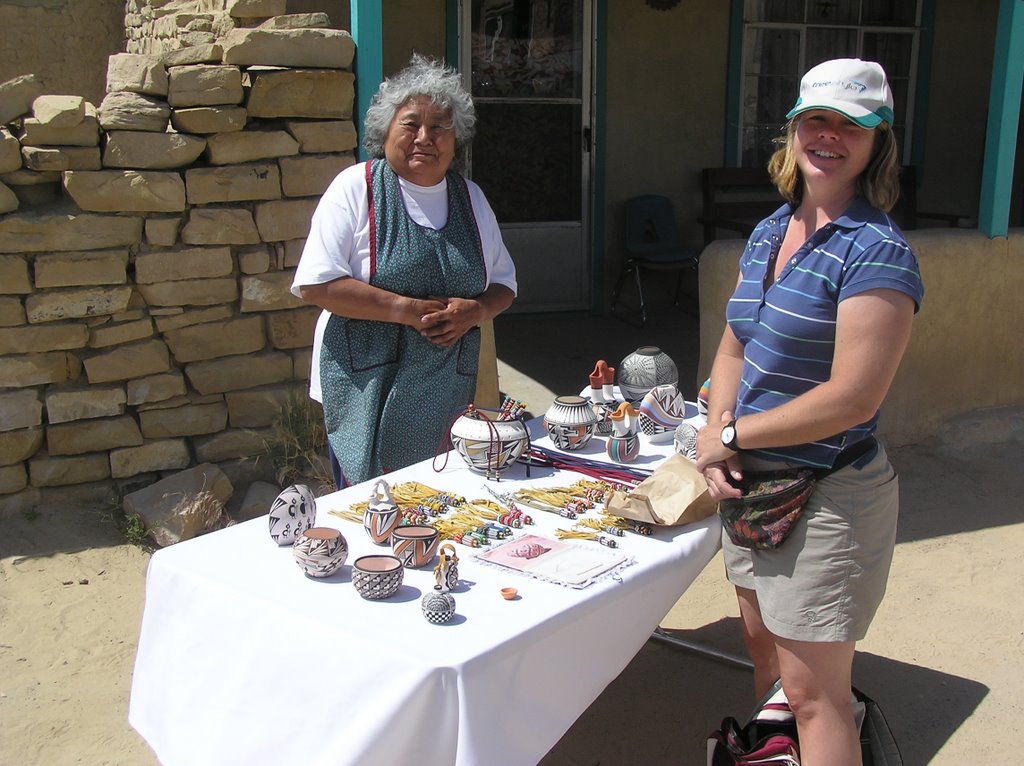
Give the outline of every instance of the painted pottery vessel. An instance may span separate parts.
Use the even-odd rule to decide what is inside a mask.
[[[613,435],[609,437],[606,446],[606,451],[609,457],[613,460],[620,463],[630,463],[634,461],[638,455],[640,450],[640,442],[638,434],[635,433],[624,436],[617,436]]]
[[[674,434],[674,446],[675,452],[692,460],[696,460],[697,430],[693,425],[684,422],[679,425]]]
[[[638,429],[638,411],[628,402],[622,402],[615,411],[609,414],[609,419],[612,427],[612,431],[611,435],[615,437],[624,437],[636,434]]]
[[[440,546],[439,562],[434,569],[435,583],[434,590],[446,593],[457,588],[459,580],[458,562],[459,560],[453,545],[448,542]]]
[[[544,424],[553,443],[557,448],[568,451],[582,449],[593,436],[596,429],[597,418],[590,402],[581,396],[560,396],[555,398],[544,417]]]
[[[589,376],[590,388],[590,399],[595,405],[601,403],[614,403],[614,398],[613,388],[614,382],[615,368],[609,367],[605,360],[598,360],[593,371]]]
[[[293,554],[297,563],[308,576],[316,578],[327,577],[340,569],[346,561],[348,554],[348,543],[339,530],[327,527],[314,527],[299,534],[293,545]]]
[[[610,416],[614,410],[611,404],[607,403],[591,404],[597,420],[595,427],[595,435],[600,436],[606,436],[612,433],[612,423]]]
[[[379,554],[371,554],[356,559],[352,567],[352,583],[361,597],[370,600],[379,600],[388,598],[396,593],[404,580],[404,569],[400,560],[394,556]]]
[[[384,479],[379,479],[374,485],[369,502],[363,516],[363,526],[373,543],[380,545],[389,545],[391,541],[391,536],[401,519],[400,509],[394,501],[389,484]]]
[[[696,400],[697,409],[699,413],[706,416],[708,411],[708,400],[711,382],[708,378],[702,385],[698,392]]]
[[[618,384],[622,397],[628,401],[638,401],[656,386],[668,384],[678,385],[678,373],[677,366],[671,358],[656,346],[642,346],[624,358],[618,367]]]
[[[316,500],[310,488],[302,484],[296,484],[285,488],[275,499],[269,511],[269,529],[272,539],[279,545],[291,545],[302,532],[314,527],[316,514]]]
[[[640,428],[652,443],[668,442],[672,440],[676,429],[686,416],[686,404],[684,398],[674,384],[657,385],[645,395],[640,405],[638,418]]]
[[[442,624],[448,622],[454,616],[456,608],[455,598],[449,593],[445,592],[432,591],[427,593],[421,600],[421,607],[424,617],[433,624]]]
[[[402,525],[395,528],[391,536],[392,548],[395,556],[400,559],[404,567],[417,568],[425,566],[432,562],[440,542],[438,530],[430,525],[422,524]]]
[[[519,419],[495,420],[496,414],[474,409],[471,414],[465,414],[456,419],[450,430],[452,445],[470,469],[489,474],[503,470],[513,463],[525,452],[529,445],[529,437],[525,424]]]

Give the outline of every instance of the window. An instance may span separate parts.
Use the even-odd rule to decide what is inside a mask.
[[[764,166],[774,149],[773,142],[795,101],[801,75],[816,64],[829,59],[847,57],[878,61],[886,71],[895,102],[895,132],[903,157],[909,157],[912,117],[922,0],[744,0],[742,66],[740,93],[738,152],[741,166]]]

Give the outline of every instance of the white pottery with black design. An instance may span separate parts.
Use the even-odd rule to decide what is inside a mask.
[[[617,369],[617,380],[620,391],[624,399],[633,402],[638,401],[656,386],[669,384],[678,385],[678,369],[673,360],[656,346],[642,346],[624,358]]]
[[[365,599],[372,600],[380,600],[388,598],[396,593],[404,578],[404,569],[400,560],[393,555],[371,554],[356,559],[352,567],[352,582],[359,595]]]
[[[652,443],[668,442],[672,440],[676,429],[686,416],[686,402],[674,383],[655,386],[644,396],[638,409],[638,420],[640,428]]]
[[[675,452],[692,460],[696,460],[697,431],[695,427],[689,423],[684,422],[679,425],[676,430],[673,438]]]
[[[544,415],[544,424],[553,444],[559,449],[570,451],[584,448],[594,435],[598,419],[590,402],[581,396],[557,396]]]
[[[378,479],[371,492],[369,503],[363,515],[363,525],[365,530],[373,543],[379,545],[390,545],[392,533],[401,521],[401,512],[394,500],[388,482],[383,479]]]
[[[348,553],[348,543],[339,530],[327,527],[314,527],[299,534],[293,545],[293,554],[297,563],[308,576],[315,578],[327,577],[339,570],[345,563]]]
[[[272,539],[279,545],[291,545],[301,533],[315,526],[316,514],[316,499],[308,486],[301,484],[286,487],[275,499],[269,511],[269,529]]]
[[[470,469],[483,473],[491,473],[503,470],[515,462],[525,451],[529,445],[529,437],[526,427],[520,419],[496,420],[491,416],[476,409],[474,416],[461,415],[453,424],[450,430],[450,436],[454,448]]]
[[[456,605],[455,598],[446,592],[430,591],[421,599],[421,607],[424,617],[433,624],[442,624],[451,620],[455,613]]]

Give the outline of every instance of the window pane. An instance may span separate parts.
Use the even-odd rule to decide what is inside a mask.
[[[808,22],[818,24],[858,24],[860,0],[810,0],[808,11]]]
[[[908,104],[910,85],[909,77],[912,57],[913,35],[908,33],[865,33],[863,43],[863,59],[878,61],[885,70],[893,94],[896,125],[905,125]]]
[[[765,167],[771,155],[777,148],[774,143],[774,139],[782,134],[779,126],[761,126],[757,127],[744,127],[741,136],[741,166],[746,167]]]
[[[746,0],[744,12],[745,21],[804,22],[804,12],[805,0]]]
[[[804,67],[804,72],[824,61],[837,58],[853,58],[858,57],[857,43],[857,30],[852,28],[837,28],[807,27],[806,55]]]
[[[862,17],[861,23],[865,25],[912,26],[916,25],[917,9],[918,2],[912,0],[904,0],[897,2],[890,0],[863,0]]]

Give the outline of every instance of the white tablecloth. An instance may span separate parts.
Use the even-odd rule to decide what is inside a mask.
[[[351,548],[343,571],[322,581],[304,577],[288,547],[278,547],[269,536],[266,516],[155,552],[149,566],[145,605],[128,718],[166,766],[319,764],[373,766],[534,765],[629,662],[669,610],[718,550],[720,533],[717,517],[686,527],[659,530],[649,539],[632,533],[619,539],[621,550],[635,560],[618,574],[579,590],[484,566],[472,558],[478,551],[457,545],[462,586],[454,592],[457,614],[447,625],[432,625],[421,615],[419,599],[434,586],[431,568],[407,569],[401,591],[386,601],[363,601],[350,583],[351,564],[358,555],[388,551],[371,543],[361,527],[327,513],[368,498],[369,483],[318,499],[317,525],[341,528]],[[470,472],[453,452],[440,474],[427,461],[387,476],[390,483],[412,480],[474,498],[488,497],[483,476]],[[534,467],[531,480],[518,464],[490,485],[506,491],[524,486],[567,486],[579,476]],[[535,512],[536,525],[521,530],[550,537],[572,523],[553,514]],[[653,467],[672,447],[644,442],[637,465]],[[505,602],[498,592],[504,586],[517,586],[521,598]],[[584,451],[596,457],[603,439]]]

